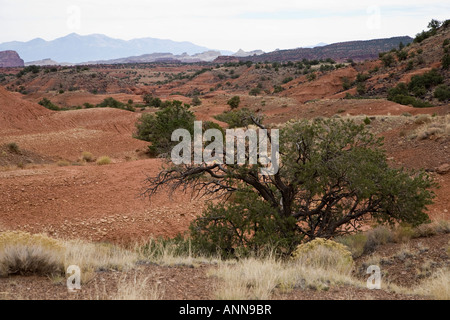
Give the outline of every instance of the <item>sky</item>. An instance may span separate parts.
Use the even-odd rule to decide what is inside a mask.
[[[247,51],[259,49],[269,52],[278,49],[288,49],[312,45],[322,42],[329,43],[356,40],[365,40],[408,35],[412,37],[426,28],[431,19],[443,20],[450,19],[450,1],[420,0],[367,0],[354,1],[310,0],[306,1],[294,0],[157,0],[146,1],[142,0],[80,0],[76,1],[60,0],[0,0],[0,43],[10,41],[26,41],[36,38],[51,40],[72,33],[84,35],[93,34],[104,34],[110,37],[127,40],[135,38],[149,37],[179,41],[187,41],[213,49],[236,51],[240,49]]]

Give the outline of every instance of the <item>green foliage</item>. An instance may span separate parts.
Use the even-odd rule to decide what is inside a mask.
[[[313,82],[316,78],[316,75],[313,71],[312,73],[307,74],[306,79],[311,82],[312,80]]]
[[[293,80],[293,77],[287,77],[283,79],[282,83],[285,84]]]
[[[343,77],[342,80],[342,85],[344,90],[346,90],[350,89],[352,85],[349,79],[347,78],[349,77]]]
[[[254,88],[249,91],[249,95],[256,96],[260,94],[261,93],[261,89],[259,88]]]
[[[364,84],[362,83],[358,83],[356,89],[357,89],[357,93],[360,95],[364,95],[366,92],[366,88]]]
[[[443,84],[436,87],[436,88],[434,92],[434,97],[438,99],[438,100],[442,102],[449,101],[450,99],[450,87],[447,85]]]
[[[232,109],[237,109],[239,107],[240,101],[240,97],[238,96],[234,96],[228,100],[227,103],[230,107]]]
[[[350,235],[336,238],[335,241],[342,244],[346,246],[351,253],[353,258],[355,259],[363,255],[365,251],[365,247],[367,242],[368,236],[362,233],[358,233],[356,234]]]
[[[248,255],[272,249],[286,253],[290,253],[303,238],[296,230],[296,218],[282,219],[275,209],[249,189],[241,189],[233,195],[233,201],[228,203],[210,204],[200,217],[191,222],[190,228],[193,245],[201,251],[210,254],[218,254],[224,258]]]
[[[388,53],[389,54],[386,54],[381,57],[381,61],[382,61],[385,67],[389,67],[392,66],[395,61],[395,60],[392,54]]]
[[[185,167],[176,166],[174,170],[166,170],[153,179],[149,180],[151,191],[157,186],[185,187],[204,190],[206,194],[231,196],[227,201],[212,205],[190,226],[191,234],[197,245],[209,252],[218,252],[223,256],[234,256],[262,250],[273,245],[287,255],[300,241],[318,238],[330,238],[358,230],[362,222],[370,218],[379,223],[407,223],[414,227],[430,220],[425,212],[427,205],[431,204],[434,194],[430,189],[437,186],[425,172],[389,167],[386,154],[382,147],[382,139],[374,136],[364,124],[356,124],[353,120],[316,119],[312,121],[304,120],[288,124],[280,129],[279,142],[280,168],[272,177],[263,177],[258,174],[259,165],[232,165],[208,167],[204,164]],[[237,111],[226,113],[236,117]]]
[[[402,50],[400,52],[399,50],[396,54],[399,61],[402,61],[407,59],[408,57],[408,53],[406,51]]]
[[[278,85],[273,87],[275,88],[274,89],[273,93],[279,93],[285,90],[282,86]]]
[[[160,108],[162,105],[163,104],[160,98],[156,97],[154,97],[150,94],[146,94],[143,96],[143,100],[146,105],[152,107]]]
[[[364,82],[370,78],[370,75],[368,74],[358,73],[356,79],[357,82]]]
[[[231,128],[246,127],[251,124],[253,124],[251,117],[255,117],[256,115],[254,112],[246,108],[243,108],[239,110],[234,110],[229,112],[225,112],[221,114],[214,116],[214,118],[220,121],[224,122],[228,124],[230,129]]]
[[[417,97],[422,97],[426,95],[430,88],[443,82],[444,78],[439,73],[436,69],[432,69],[432,70],[422,75],[416,75],[412,77],[410,83],[407,85],[403,83],[399,83],[395,88],[388,90],[388,100],[401,104],[406,105],[411,105],[414,107],[422,108],[425,107],[431,107],[432,105],[424,100],[417,99],[410,95],[412,94]]]
[[[371,123],[371,121],[367,116],[363,121],[366,125],[370,125]]]
[[[186,129],[193,134],[193,130],[195,118],[194,114],[189,110],[190,106],[186,104],[183,105],[181,101],[174,100],[168,106],[154,114],[143,114],[138,120],[136,124],[137,131],[134,137],[141,140],[148,141],[153,144],[148,148],[151,155],[170,155],[171,150],[178,142],[171,141],[172,132],[178,129]]]
[[[411,91],[418,90],[415,88],[421,88],[430,89],[431,87],[442,83],[444,79],[442,75],[440,75],[438,71],[435,69],[430,70],[432,71],[427,72],[422,75],[416,75],[412,77],[410,82],[407,88]]]
[[[194,96],[194,98],[192,100],[191,104],[194,106],[199,106],[203,103],[202,102],[198,96]]]
[[[109,98],[105,98],[101,103],[97,104],[97,107],[102,108],[108,107],[113,108],[120,108],[118,109],[124,108],[124,103],[118,101],[111,97],[107,97]]]
[[[42,106],[43,106],[48,109],[55,111],[60,111],[61,109],[61,108],[52,103],[49,99],[45,98],[44,98],[38,102]]]
[[[20,149],[17,143],[13,142],[9,143],[6,146],[9,151],[9,152],[19,154],[21,153]]]
[[[442,62],[442,67],[444,70],[448,70],[450,67],[450,54],[445,54],[442,59],[441,64]]]

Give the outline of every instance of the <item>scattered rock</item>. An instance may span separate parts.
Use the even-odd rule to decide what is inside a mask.
[[[449,173],[450,171],[450,164],[447,163],[442,165],[437,168],[436,167],[436,172],[439,174],[443,175]]]

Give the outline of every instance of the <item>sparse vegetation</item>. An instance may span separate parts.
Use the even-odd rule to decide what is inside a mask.
[[[234,96],[228,100],[227,103],[230,107],[232,109],[237,109],[239,107],[240,101],[240,97],[238,96]]]
[[[111,161],[110,157],[106,156],[102,156],[98,158],[96,162],[97,165],[107,165],[111,163]]]

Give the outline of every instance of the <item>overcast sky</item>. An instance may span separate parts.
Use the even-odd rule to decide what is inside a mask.
[[[325,0],[249,0],[129,0],[125,1],[111,0],[81,0],[77,1],[57,0],[0,0],[0,42],[13,41],[26,41],[39,37],[49,41],[73,32],[83,35],[97,33],[126,40],[134,38],[149,37],[182,41],[189,41],[209,48],[236,51],[240,48],[248,51],[258,49],[268,51],[312,45],[322,42],[329,43],[354,40],[363,40],[406,35],[413,36],[424,29],[432,18],[440,20],[450,19],[450,1],[420,0],[339,1]]]

